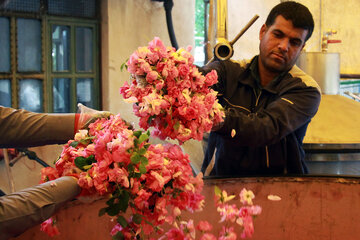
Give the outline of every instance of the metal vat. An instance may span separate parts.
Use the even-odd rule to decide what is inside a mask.
[[[200,220],[206,220],[212,224],[214,234],[218,234],[224,224],[219,223],[220,217],[214,204],[214,185],[226,191],[230,194],[237,196],[229,203],[241,206],[238,195],[242,188],[252,190],[255,195],[254,204],[262,206],[262,213],[255,218],[254,225],[255,230],[252,240],[267,240],[271,239],[282,240],[300,240],[359,239],[360,231],[359,225],[360,205],[360,178],[311,177],[297,177],[263,177],[218,179],[214,178],[205,179],[203,191],[205,198],[205,206],[203,211],[190,214],[184,212],[183,220],[193,219],[195,227]],[[70,202],[57,213],[58,225],[61,235],[55,236],[53,240],[65,239],[70,240],[84,239],[89,240],[103,240],[112,239],[109,233],[117,221],[111,221],[107,215],[98,217],[99,209],[105,206],[108,199],[104,198],[89,204],[85,204],[78,201]],[[51,239],[47,235],[40,231],[40,226],[35,226],[13,240],[27,240],[31,239],[42,240]],[[268,201],[268,194],[280,196],[280,201]],[[235,225],[235,230],[240,240],[241,228]],[[201,235],[198,231],[195,239],[200,239]],[[163,229],[167,230],[169,226],[165,224]]]
[[[335,95],[339,93],[340,83],[340,53],[316,52],[302,52],[299,57],[297,61],[297,66],[301,68],[305,72],[314,78],[318,83],[322,91],[322,94]]]

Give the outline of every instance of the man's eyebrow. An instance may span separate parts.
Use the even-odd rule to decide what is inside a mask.
[[[276,28],[271,31],[273,32],[277,32],[275,33],[281,34],[285,36],[285,33],[279,29],[276,29]],[[294,38],[289,38],[293,41],[299,41],[301,43],[304,41],[300,38],[296,37]]]
[[[279,29],[276,29],[276,28],[271,31],[274,32],[284,35],[285,35],[285,33]]]

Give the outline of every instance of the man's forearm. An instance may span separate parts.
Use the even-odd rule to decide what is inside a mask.
[[[79,194],[81,190],[77,183],[77,179],[69,176],[65,176],[49,182],[29,188],[25,189],[21,191],[0,197],[0,240],[4,240],[21,234],[29,228],[39,224],[50,217],[66,202],[75,198]]]
[[[75,114],[45,114],[29,112],[24,110],[0,107],[0,147],[3,148],[30,147],[51,144],[63,144],[74,137],[74,130]]]

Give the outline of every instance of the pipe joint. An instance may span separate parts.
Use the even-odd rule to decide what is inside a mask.
[[[215,58],[216,58],[220,60],[226,60],[230,59],[233,55],[234,52],[233,49],[232,45],[225,39],[218,39],[218,43],[215,46],[214,50],[214,54]]]

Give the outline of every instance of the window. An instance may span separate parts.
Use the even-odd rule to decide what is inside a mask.
[[[196,0],[195,3],[195,34],[194,32],[195,40],[195,55],[194,53],[195,64],[199,66],[203,66],[208,60],[207,58],[208,58],[206,49],[207,35],[207,20],[208,10],[209,0]]]
[[[98,108],[99,104],[99,96],[98,65],[95,56],[98,56],[96,45],[97,32],[96,25],[90,23],[74,21],[65,22],[61,19],[53,19],[49,21],[51,41],[51,57],[48,71],[48,78],[50,79],[52,92],[51,107],[52,111],[57,113],[68,112],[72,112],[76,111],[76,104],[81,103],[92,108]]]
[[[99,96],[100,98],[98,38],[98,17],[95,10],[99,1],[93,0],[13,0],[0,3],[0,105],[16,108],[21,108],[36,112],[53,112],[57,113],[74,112],[78,109],[76,105],[80,102],[89,107],[99,109],[100,105]]]

